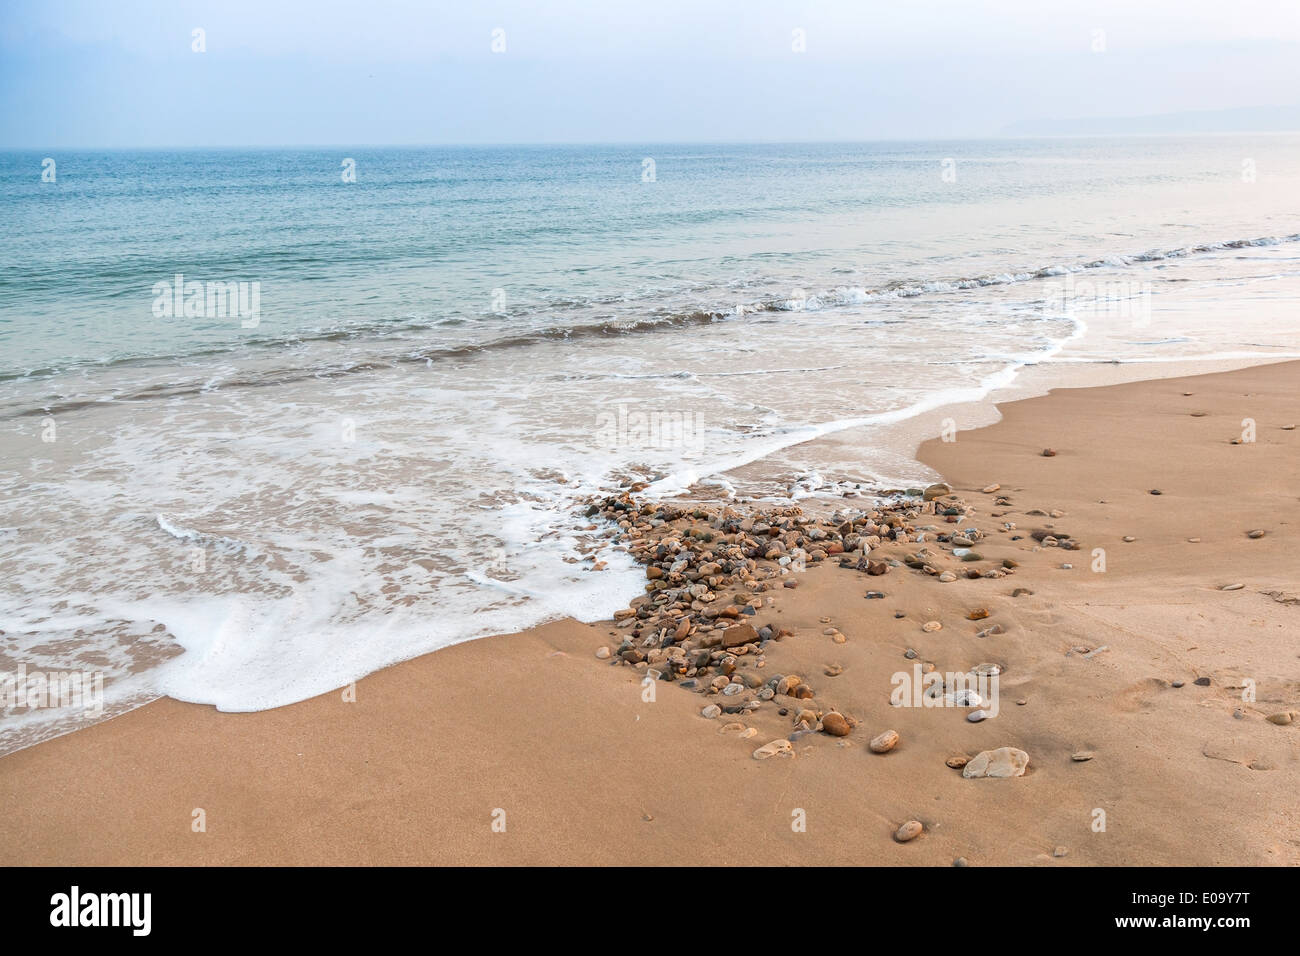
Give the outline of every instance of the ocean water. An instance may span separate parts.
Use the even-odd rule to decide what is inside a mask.
[[[586,497],[647,480],[652,494],[826,503],[916,484],[934,477],[911,454],[945,408],[985,408],[1025,384],[1084,383],[1132,367],[1132,377],[1300,357],[1300,135],[819,145],[338,149],[0,153],[0,567],[0,671],[93,672],[103,677],[103,711],[0,705],[0,751],[13,750],[164,694],[233,711],[275,707],[339,688],[380,667],[461,641],[516,630],[558,615],[605,617],[640,591],[640,576],[580,514]]]

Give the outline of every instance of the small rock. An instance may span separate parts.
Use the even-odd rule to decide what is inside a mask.
[[[994,483],[983,487],[982,492],[986,494],[990,494],[1000,490],[1001,487],[999,483]]]
[[[1123,537],[1122,541],[1129,543],[1136,542],[1136,537],[1129,535]]]
[[[981,620],[989,617],[990,611],[986,608],[981,607],[973,609],[968,613],[967,618],[973,621]]]
[[[775,756],[787,756],[793,754],[793,747],[790,741],[785,739],[776,739],[753,751],[752,757],[756,760],[765,760]]]
[[[872,739],[869,744],[869,749],[874,753],[882,754],[892,751],[897,745],[900,739],[899,734],[893,730],[887,730]]]
[[[963,772],[964,778],[1001,778],[1018,777],[1024,774],[1029,762],[1029,756],[1025,751],[1010,747],[1002,747],[995,750],[983,751],[965,765]]]
[[[1091,761],[1095,755],[1092,751],[1076,751],[1071,756],[1072,761],[1077,762],[1084,762]]]
[[[1151,489],[1148,494],[1157,496],[1162,495],[1162,491],[1159,489]]]
[[[970,759],[967,755],[956,755],[948,757],[945,762],[947,766],[953,769],[962,769],[969,763]]]
[[[831,736],[840,737],[847,736],[851,730],[851,726],[847,718],[837,712],[831,711],[822,718],[822,730]]]
[[[942,628],[942,624],[937,621],[929,621],[922,625],[923,632],[937,632]]]
[[[1245,584],[1239,583],[1230,584],[1221,586],[1219,590],[1226,591],[1235,591],[1243,588]]]
[[[753,642],[757,642],[759,638],[757,630],[750,624],[741,624],[726,629],[721,633],[722,647],[733,647]]]
[[[1252,539],[1258,539],[1264,537],[1266,533],[1263,529],[1256,529],[1248,532],[1248,537]]]
[[[1057,858],[1065,857],[1068,853],[1068,849],[1063,846],[1057,846],[1053,852],[1053,856]]]
[[[967,717],[968,722],[977,723],[988,719],[989,714],[981,709],[970,712]]]
[[[955,858],[952,865],[958,868],[964,868],[969,865],[967,859],[963,857]]]
[[[1182,680],[1174,680],[1171,685],[1174,688],[1180,688],[1186,685],[1184,683]]]
[[[924,501],[929,501],[952,494],[952,488],[947,483],[936,483],[925,488],[922,496]]]
[[[1276,725],[1283,726],[1289,725],[1293,722],[1294,716],[1292,712],[1279,712],[1266,717],[1267,721]]]
[[[708,719],[713,719],[718,717],[722,712],[720,707],[715,704],[710,704],[703,708],[701,715]]]
[[[1046,448],[1042,450],[1041,455],[1043,457],[1053,457],[1057,455],[1057,453],[1054,449],[1050,448]]]
[[[602,660],[609,659],[612,655],[610,648],[606,646],[601,646],[595,653],[596,658]]]
[[[907,822],[900,826],[894,835],[895,840],[900,843],[909,842],[922,834],[924,827],[919,821],[912,820]]]
[[[938,576],[938,581],[945,583],[950,583],[957,580],[957,576],[951,571],[945,571]]]
[[[1195,679],[1193,683],[1197,686],[1205,687],[1210,686],[1211,682],[1210,678],[1206,677],[1202,677]]]

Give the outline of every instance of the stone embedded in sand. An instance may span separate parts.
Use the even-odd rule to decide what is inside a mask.
[[[1226,591],[1236,591],[1244,588],[1244,584],[1240,583],[1230,584],[1221,586],[1219,590]]]
[[[974,710],[967,715],[968,722],[976,723],[981,722],[989,718],[990,715],[982,709],[978,710]]]
[[[1211,682],[1210,678],[1206,677],[1200,677],[1195,679],[1193,683],[1197,686],[1207,687],[1210,686]]]
[[[957,580],[957,576],[951,571],[943,571],[938,577],[939,582],[950,583]]]
[[[868,560],[867,565],[867,574],[871,576],[880,576],[889,572],[889,565],[884,562],[877,562]]]
[[[1041,453],[1041,457],[1053,457],[1057,455],[1057,453],[1054,449],[1050,448],[1045,448]]]
[[[756,760],[765,760],[777,756],[787,756],[793,754],[793,747],[789,740],[783,739],[776,739],[755,750],[751,756]]]
[[[757,642],[759,638],[757,630],[750,624],[742,624],[725,629],[721,634],[722,646],[727,647],[733,647],[753,642]]]
[[[1148,494],[1157,496],[1162,495],[1163,492],[1159,489],[1150,489]]]
[[[595,653],[596,659],[604,660],[609,659],[612,655],[610,648],[606,646],[601,646]]]
[[[900,843],[909,842],[922,834],[924,828],[921,822],[913,820],[907,822],[900,826],[894,835],[894,839]]]
[[[1136,541],[1135,536],[1127,535],[1122,538],[1123,542],[1131,543]]]
[[[1094,752],[1090,751],[1077,751],[1071,754],[1072,761],[1077,762],[1084,762],[1091,761],[1095,756]]]
[[[1294,714],[1288,711],[1272,714],[1266,717],[1267,721],[1276,725],[1283,726],[1289,725],[1293,722]]]
[[[1252,539],[1258,539],[1264,537],[1266,533],[1263,529],[1255,529],[1248,532],[1248,537]]]
[[[965,755],[956,755],[948,757],[945,762],[947,766],[953,769],[962,769],[970,762],[970,758]]]
[[[713,719],[718,717],[722,712],[720,707],[715,704],[710,704],[703,708],[701,712],[702,716],[708,719]]]
[[[851,730],[851,726],[847,718],[837,712],[831,711],[822,718],[822,728],[824,732],[833,736],[840,737],[847,736]]]
[[[1057,858],[1064,858],[1068,853],[1068,849],[1063,846],[1057,846],[1053,852],[1053,856]]]
[[[1029,756],[1025,751],[1010,747],[1002,747],[995,750],[983,751],[967,763],[963,769],[963,777],[970,779],[975,778],[1001,778],[1018,777],[1024,774],[1029,762]]]
[[[790,695],[796,699],[810,699],[814,697],[815,693],[809,685],[801,683],[792,690]]]
[[[777,681],[775,688],[777,694],[787,695],[791,694],[792,690],[801,683],[801,678],[796,675],[786,675]]]
[[[924,501],[931,501],[937,498],[943,497],[952,494],[952,489],[947,483],[936,483],[925,488],[922,497]]]
[[[1030,596],[1034,594],[1034,593],[1030,588],[1020,587],[1013,590],[1012,597]]]
[[[989,617],[990,611],[986,608],[981,607],[973,609],[968,613],[967,618],[972,621],[981,620]]]
[[[986,494],[990,494],[1000,490],[1001,487],[999,483],[994,483],[983,487],[982,492]]]
[[[746,729],[744,724],[739,722],[730,722],[720,727],[718,731],[719,735],[726,734],[733,734],[738,736]]]
[[[937,632],[942,628],[942,624],[937,621],[929,621],[922,625],[923,632]]]
[[[873,738],[869,743],[869,748],[873,753],[882,754],[892,751],[898,744],[900,740],[899,734],[893,730],[888,730]]]

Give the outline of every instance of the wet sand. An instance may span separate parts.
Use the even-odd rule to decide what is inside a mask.
[[[951,581],[900,565],[878,578],[824,560],[798,576],[799,588],[766,590],[754,621],[794,632],[764,646],[762,675],[800,674],[816,692],[812,702],[773,700],[743,717],[704,718],[700,708],[719,699],[659,681],[651,703],[635,666],[596,659],[598,647],[618,648],[625,629],[560,621],[522,633],[453,646],[358,681],[353,703],[337,692],[273,711],[233,715],[168,699],[0,759],[0,862],[7,864],[799,864],[978,865],[1300,864],[1300,551],[1300,429],[1300,363],[1286,363],[1206,376],[1077,389],[1001,406],[1000,423],[922,446],[920,458],[941,473],[987,536],[977,547],[989,567],[1009,558],[1019,564],[1009,576]],[[951,672],[994,661],[1002,667],[998,716],[971,724],[962,708],[891,707],[892,678],[920,661]],[[793,741],[793,755],[755,761],[754,749],[795,731],[787,706],[841,712],[855,726],[846,738],[811,732]],[[1029,771],[1013,779],[968,779],[945,762],[1004,745],[1027,752]],[[1079,543],[1079,551],[1039,546],[1027,531],[1048,526]],[[889,754],[871,754],[866,742],[892,728],[901,741]],[[921,836],[900,845],[893,833],[909,819],[924,825]],[[734,721],[756,730],[749,739],[721,731]],[[879,556],[902,556],[918,544],[883,547]],[[1250,418],[1255,440],[1232,444]],[[1290,725],[1265,719],[1293,711]],[[995,622],[1003,633],[976,636]]]

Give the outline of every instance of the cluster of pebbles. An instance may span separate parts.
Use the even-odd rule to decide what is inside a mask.
[[[998,579],[1014,572],[1014,560],[987,560],[978,550],[986,535],[972,524],[972,511],[945,483],[897,494],[873,508],[842,510],[822,515],[807,514],[799,507],[736,510],[733,506],[689,505],[639,499],[631,491],[592,502],[586,516],[616,525],[618,543],[646,568],[646,593],[614,615],[615,628],[626,633],[616,647],[601,647],[596,655],[618,666],[633,667],[652,680],[670,682],[707,698],[700,711],[707,719],[746,715],[768,706],[795,725],[790,738],[762,746],[753,754],[757,760],[790,752],[790,741],[815,731],[842,738],[852,732],[854,721],[818,700],[818,692],[803,676],[765,673],[767,645],[794,635],[794,630],[764,620],[777,591],[798,586],[798,571],[830,561],[874,579],[890,573],[921,573],[946,583],[959,577]],[[1078,547],[1069,536],[1038,529],[1030,534],[1041,546]],[[995,528],[1013,539],[1025,538],[1009,521]],[[752,729],[731,720],[723,728],[747,737]],[[825,630],[838,643],[842,638],[833,627]],[[883,597],[882,592],[868,591],[866,597]],[[994,507],[1011,504],[1001,496]]]

